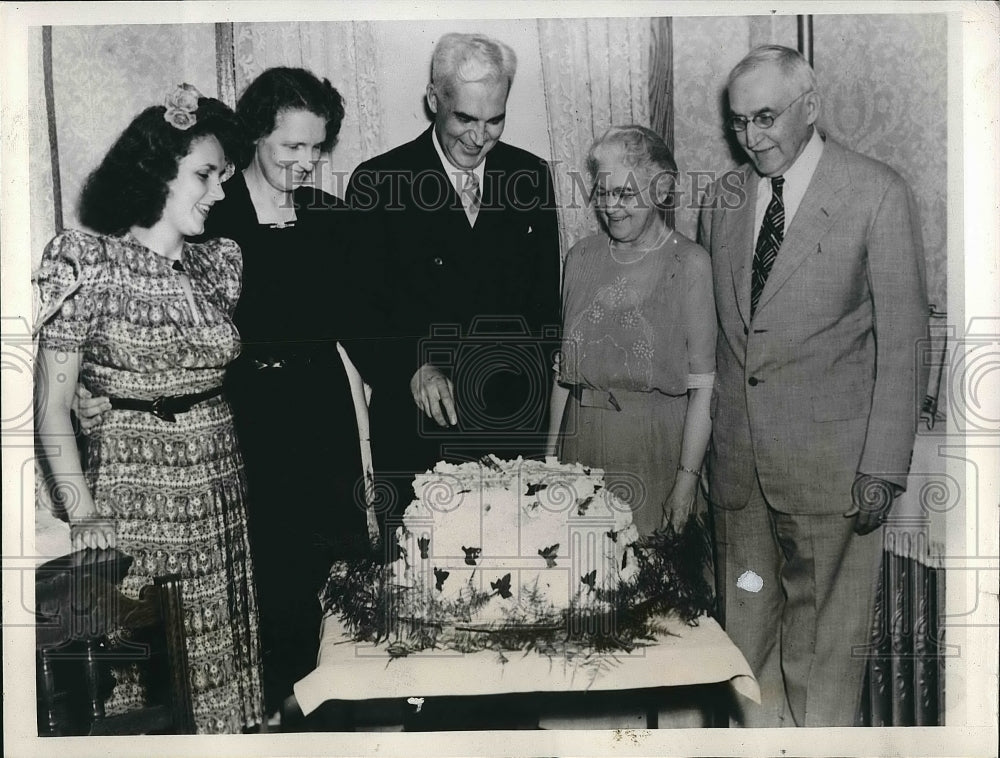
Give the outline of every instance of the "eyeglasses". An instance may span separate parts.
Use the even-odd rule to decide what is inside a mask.
[[[618,187],[614,188],[610,191],[602,187],[597,187],[594,191],[594,199],[599,204],[603,204],[625,202],[627,203],[635,199],[641,192],[629,187]]]
[[[741,132],[745,131],[750,121],[757,127],[761,129],[769,129],[779,117],[791,107],[796,102],[814,91],[810,89],[800,95],[793,100],[780,111],[776,113],[766,110],[761,111],[755,114],[750,118],[740,115],[732,115],[728,120],[727,125],[730,130],[737,132]]]

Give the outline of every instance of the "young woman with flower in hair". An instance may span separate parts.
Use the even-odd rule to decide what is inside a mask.
[[[181,574],[195,720],[198,733],[239,733],[262,721],[262,697],[256,599],[247,534],[244,469],[229,405],[222,394],[223,373],[240,351],[239,336],[231,318],[241,287],[242,258],[237,244],[224,238],[195,245],[184,238],[201,234],[212,206],[225,195],[222,187],[238,151],[240,127],[232,111],[218,100],[202,97],[193,86],[183,84],[160,106],[148,107],[130,123],[86,182],[81,198],[79,219],[96,235],[70,229],[56,236],[47,247],[35,281],[43,308],[36,328],[39,344],[35,386],[36,428],[54,500],[65,509],[75,547],[116,547],[134,559],[120,589],[133,598],[157,575]],[[78,381],[93,395],[106,398],[101,423],[92,429],[82,461],[74,442],[70,411]],[[116,670],[118,684],[111,699],[123,708],[142,697],[142,686]]]

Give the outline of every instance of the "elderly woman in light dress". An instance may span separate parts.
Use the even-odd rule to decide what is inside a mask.
[[[596,211],[604,231],[579,241],[570,251],[565,262],[563,293],[563,349],[552,388],[548,451],[564,462],[577,462],[605,469],[608,485],[630,503],[641,536],[667,525],[680,529],[695,509],[701,465],[711,431],[710,406],[715,366],[716,322],[710,260],[706,251],[667,224],[666,219],[678,170],[670,151],[656,132],[639,125],[612,127],[592,144],[587,161]]]

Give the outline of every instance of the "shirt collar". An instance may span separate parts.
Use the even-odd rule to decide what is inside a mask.
[[[436,129],[431,127],[433,144],[441,162],[445,174],[450,178],[454,188],[460,195],[464,187],[463,176],[466,172],[466,170],[455,167],[447,158],[437,136]],[[483,185],[483,181],[485,165],[485,159],[474,168],[470,170],[478,180],[481,188]]]

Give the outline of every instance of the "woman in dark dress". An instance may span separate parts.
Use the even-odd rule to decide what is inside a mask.
[[[236,105],[254,149],[249,164],[225,184],[226,197],[211,210],[205,236],[234,239],[243,251],[243,288],[234,316],[243,351],[226,376],[226,388],[234,413],[248,478],[250,535],[258,589],[267,712],[277,712],[292,693],[292,685],[315,668],[322,611],[317,596],[334,560],[357,557],[370,551],[357,424],[348,378],[335,343],[344,321],[347,283],[338,249],[347,222],[342,201],[308,185],[321,155],[333,146],[344,114],[341,95],[327,82],[302,69],[274,68],[264,72],[248,86]]]

